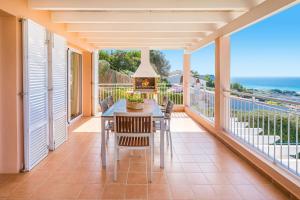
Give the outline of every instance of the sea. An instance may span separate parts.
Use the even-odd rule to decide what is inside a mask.
[[[231,79],[231,83],[238,83],[244,86],[245,88],[250,89],[267,90],[276,89],[288,91],[294,91],[300,94],[300,77],[234,77],[232,78]]]

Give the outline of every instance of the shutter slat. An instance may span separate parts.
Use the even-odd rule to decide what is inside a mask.
[[[52,139],[51,143],[51,148],[54,149],[58,148],[61,144],[65,142],[67,138],[67,47],[66,42],[64,38],[53,33],[53,47],[51,48],[52,56],[52,68],[51,73],[52,91],[52,95],[50,95],[50,101],[52,102],[50,111],[52,115],[52,121],[49,122],[52,127],[52,131],[50,128]]]
[[[25,165],[25,170],[30,170],[44,158],[48,153],[48,101],[48,70],[47,66],[48,60],[47,58],[46,29],[38,24],[30,20],[24,20],[23,23],[24,31],[23,29],[24,63],[24,83],[23,85],[25,94],[24,99],[24,143]]]

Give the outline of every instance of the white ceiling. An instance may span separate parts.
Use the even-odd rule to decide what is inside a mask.
[[[29,5],[32,9],[45,10],[50,10],[53,22],[66,24],[67,31],[78,33],[79,37],[84,39],[96,48],[137,48],[148,47],[154,49],[179,49],[194,50],[205,44],[212,41],[221,34],[225,34],[255,21],[283,7],[295,2],[295,0],[198,0],[28,0]]]

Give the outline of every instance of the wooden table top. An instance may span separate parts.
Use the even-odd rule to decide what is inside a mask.
[[[117,112],[135,112],[152,113],[152,118],[163,118],[164,116],[163,112],[161,110],[159,105],[153,100],[144,100],[144,108],[140,110],[128,109],[126,106],[126,100],[124,99],[122,99],[118,101],[111,106],[106,112],[102,113],[102,116],[100,117],[106,117],[108,118],[113,117],[114,113]]]

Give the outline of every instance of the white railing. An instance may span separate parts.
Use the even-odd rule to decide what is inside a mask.
[[[197,88],[191,87],[190,92],[190,107],[192,110],[211,122],[214,122],[214,114],[215,96],[214,89],[212,88]]]
[[[295,102],[261,96],[255,96],[251,94],[229,91],[227,91],[225,97],[225,107],[227,115],[224,118],[226,122],[226,131],[234,136],[247,145],[248,147],[261,153],[273,161],[273,162],[282,166],[298,176],[300,176],[299,145],[299,114],[300,116],[299,108],[300,102]]]
[[[149,97],[150,98],[155,99],[157,100],[159,104],[161,104],[164,96],[167,96],[169,100],[173,101],[174,104],[178,105],[182,105],[183,103],[183,93],[182,86],[180,85],[167,86],[164,84],[160,84],[159,83],[158,88],[156,93],[148,93]],[[133,85],[131,84],[100,84],[98,85],[99,93],[99,102],[108,97],[109,96],[113,96],[114,100],[117,101],[117,100],[126,98],[128,92],[133,91]]]

